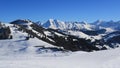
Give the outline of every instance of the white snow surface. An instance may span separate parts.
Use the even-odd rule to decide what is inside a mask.
[[[34,46],[38,45],[51,46],[53,46],[49,44],[37,39],[38,38],[34,38],[27,41],[24,40],[26,35],[28,34],[17,31],[13,31],[17,29],[13,28],[12,29],[12,34],[14,34],[14,36],[12,40],[11,39],[5,40],[0,40],[0,68],[119,68],[120,66],[120,48],[113,49],[109,50],[97,51],[87,53],[89,52],[85,52],[80,51],[76,52],[62,52],[48,53],[38,54],[34,53]],[[27,50],[22,52],[19,52],[20,48],[21,49],[23,48],[27,48]]]
[[[36,38],[30,38],[29,40],[25,40],[28,35],[27,33],[23,33],[23,32],[16,30],[18,29],[9,24],[6,25],[11,27],[11,32],[13,33],[11,33],[13,37],[13,39],[0,40],[0,55],[4,55],[12,53],[19,52],[24,49],[25,49],[25,52],[29,53],[27,52],[31,53],[35,52],[35,48],[34,50],[35,46],[53,47],[56,47],[43,41]]]
[[[120,56],[119,51],[120,53],[120,48],[117,48],[117,49],[105,51],[94,52],[88,53],[83,52],[79,51],[78,52],[74,52],[70,54],[62,56],[57,56],[57,53],[53,55],[53,53],[48,54],[45,56],[46,55],[41,56],[40,54],[38,55],[28,54],[30,55],[16,55],[4,56],[0,56],[0,68],[119,68],[120,66]]]
[[[70,30],[67,32],[71,35],[78,36],[76,37],[83,38],[89,38],[91,37],[86,34],[80,31],[74,31]]]
[[[96,38],[98,40],[102,38],[102,35],[94,36],[90,36],[80,31],[74,31],[70,30],[69,29],[68,34],[76,36],[80,38],[91,39],[91,42],[94,42]]]

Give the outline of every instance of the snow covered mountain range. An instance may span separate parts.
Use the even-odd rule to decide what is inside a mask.
[[[50,19],[45,23],[41,25],[46,28],[59,29],[65,30],[66,29],[73,29],[71,30],[75,29],[73,30],[78,29],[84,29],[91,30],[91,26],[85,22],[84,21],[82,22],[65,22],[58,20]]]
[[[46,23],[39,25],[36,23],[29,20],[24,20],[18,19],[20,20],[17,20],[10,22],[10,25],[13,24],[14,28],[16,28],[15,32],[16,31],[21,31],[26,33],[29,34],[25,36],[26,40],[29,40],[29,38],[35,37],[41,40],[54,46],[61,47],[66,50],[75,51],[80,51],[78,50],[84,51],[88,51],[99,50],[103,50],[112,48],[116,48],[119,47],[120,42],[119,39],[120,35],[119,26],[120,23],[119,22],[115,22],[111,21],[109,22],[101,21],[99,20],[93,23],[79,22],[65,22],[57,20],[49,19]],[[13,28],[13,27],[8,25],[7,32],[6,30],[6,26],[5,28],[1,28],[1,39],[14,38],[14,34],[12,36],[10,30],[15,31],[11,29]],[[56,50],[60,50],[62,49],[58,49]],[[6,34],[3,33],[6,32]],[[3,26],[2,24],[1,27]],[[108,23],[110,24],[107,24]],[[115,26],[112,26],[113,25]],[[9,30],[9,33],[8,31]],[[5,32],[2,32],[3,31]]]
[[[46,28],[58,29],[65,30],[71,29],[72,30],[92,30],[105,29],[118,30],[120,30],[120,26],[118,25],[120,25],[120,21],[116,22],[112,21],[108,21],[107,23],[107,21],[97,20],[96,22],[90,23],[84,22],[86,21],[80,22],[64,22],[59,20],[49,19],[48,21],[42,24],[41,25]]]
[[[38,23],[33,22],[29,20],[24,20],[18,19],[20,20],[16,20],[9,23],[4,23],[0,22],[0,68],[27,68],[25,67],[32,68],[118,68],[120,67],[119,62],[120,64],[120,53],[119,55],[120,49],[120,37],[119,22],[115,22],[111,21],[109,22],[101,21],[97,21],[93,23],[79,22],[64,22],[57,20],[49,19],[46,23],[38,25]]]

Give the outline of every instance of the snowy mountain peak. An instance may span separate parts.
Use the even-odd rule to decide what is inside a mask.
[[[53,19],[49,19],[47,22],[42,25],[42,26],[46,28],[59,29],[64,29],[65,27],[65,23],[59,20],[54,19],[56,20]]]
[[[97,27],[98,28],[105,28],[103,29],[109,28],[115,30],[120,30],[120,25],[119,27],[120,23],[118,22],[116,22],[112,20],[108,21],[101,21],[99,20],[91,24]]]
[[[53,19],[49,19],[46,23],[43,24],[43,27],[47,28],[51,28],[56,29],[56,27],[54,23],[54,20]]]
[[[32,24],[32,21],[28,19],[23,19],[25,20],[19,19],[17,20],[16,20],[12,22],[9,23],[14,24]]]
[[[73,29],[71,30],[78,29],[79,30],[83,29],[87,30],[85,29],[91,30],[90,26],[89,25],[86,21],[80,22],[65,22],[55,19],[56,20],[52,19],[49,19],[47,22],[42,25],[42,26],[46,28],[59,29],[65,30],[68,29]]]
[[[100,20],[98,20],[93,23],[91,24],[98,25],[99,25],[105,22],[106,21]]]
[[[49,19],[49,21],[54,21],[54,19]]]
[[[89,24],[85,21],[81,21],[83,22],[79,22],[82,24]]]
[[[9,23],[14,24],[21,25],[28,29],[31,29],[30,25],[34,23],[32,21],[28,19],[22,20],[23,19],[20,19],[16,20],[12,22]]]
[[[111,20],[108,22],[115,23],[113,22],[115,21]]]

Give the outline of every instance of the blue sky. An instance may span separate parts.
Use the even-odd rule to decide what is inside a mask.
[[[12,20],[19,19],[29,19],[35,21],[39,21],[39,20],[43,22],[51,18],[56,19],[62,20],[65,21],[82,21],[93,22],[99,19],[109,21],[107,20],[112,20],[116,21],[120,20],[120,0],[0,0],[0,21],[7,22],[14,21]]]

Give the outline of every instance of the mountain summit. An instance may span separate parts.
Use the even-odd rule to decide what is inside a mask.
[[[42,26],[46,28],[59,29],[65,29],[65,23],[61,21],[52,19],[49,19],[47,22],[42,25]]]
[[[80,22],[66,22],[58,20],[50,19],[48,21],[42,24],[41,25],[45,28],[59,29],[64,30],[69,30],[67,29],[72,30],[93,30],[106,29],[106,28],[116,30],[120,30],[120,25],[119,27],[120,23],[119,21],[117,22],[111,21],[113,20],[109,21],[98,20],[92,23],[88,23],[84,21]]]
[[[86,21],[80,22],[65,22],[58,20],[54,19],[56,20],[52,19],[49,19],[48,21],[41,25],[44,26],[42,27],[55,29],[68,30],[66,29],[77,30],[75,29],[79,30],[83,30],[81,29],[87,30],[91,30],[90,26],[91,27],[88,23],[84,22]]]

